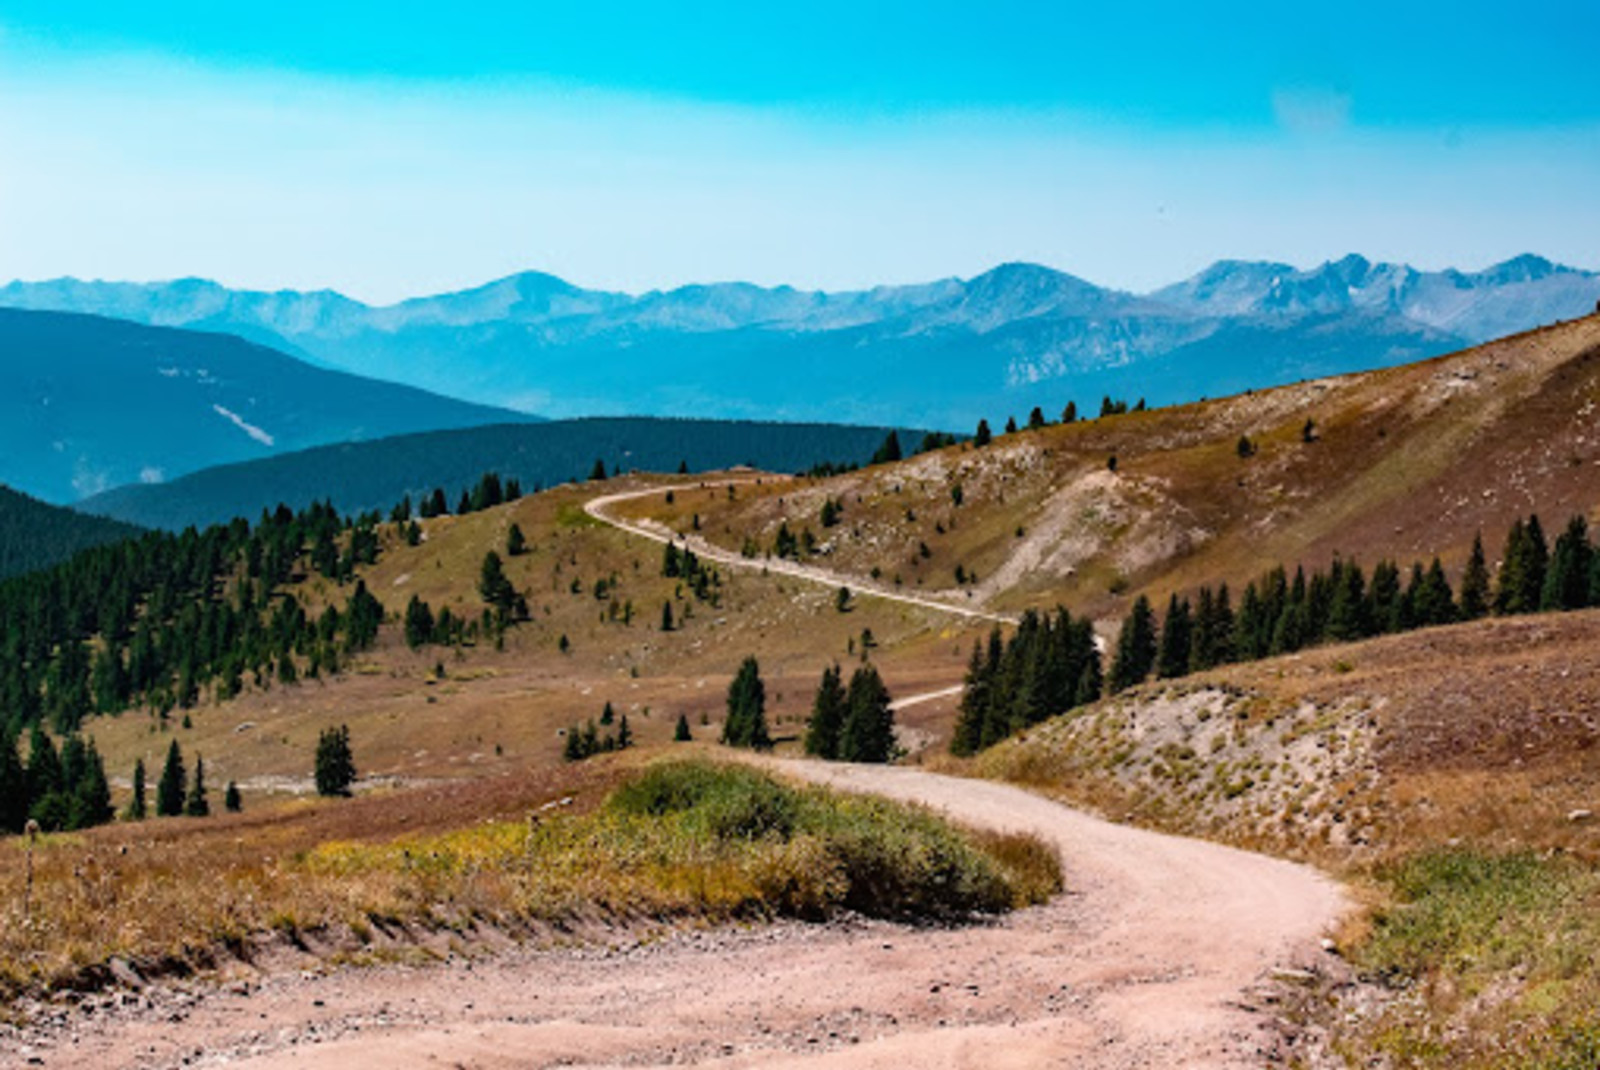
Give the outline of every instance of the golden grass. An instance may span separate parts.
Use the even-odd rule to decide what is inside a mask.
[[[0,994],[11,996],[31,988],[104,983],[109,960],[121,956],[148,972],[187,971],[280,939],[359,949],[379,930],[387,934],[464,931],[486,924],[509,932],[594,921],[662,923],[787,915],[817,919],[845,909],[892,918],[950,921],[1042,901],[1060,888],[1059,858],[1030,837],[963,834],[929,812],[869,797],[842,796],[815,788],[792,788],[750,768],[682,760],[649,766],[596,807],[597,791],[588,791],[587,806],[538,808],[528,815],[462,821],[394,836],[361,835],[362,817],[336,819],[345,807],[371,815],[403,798],[292,807],[246,824],[169,821],[42,840],[36,851],[36,886],[30,912],[22,914],[24,840],[0,843],[7,857],[0,884]],[[589,773],[592,790],[608,777]]]

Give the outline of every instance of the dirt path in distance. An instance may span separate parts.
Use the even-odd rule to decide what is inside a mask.
[[[847,586],[854,595],[875,597],[973,619],[1016,625],[1018,617],[964,605],[927,595],[908,594],[883,583],[842,574],[814,565],[774,558],[747,558],[716,545],[697,535],[681,535],[654,521],[635,522],[617,518],[606,511],[607,507],[620,502],[665,494],[665,489],[658,487],[599,496],[586,502],[583,509],[592,518],[622,531],[663,544],[670,543],[691,549],[700,558],[733,567],[792,577],[834,588]],[[755,482],[750,479],[717,480],[732,485]]]
[[[1317,940],[1345,906],[1337,885],[1310,869],[1216,845],[1112,825],[1011,786],[930,774],[916,769],[780,762],[780,771],[803,778],[926,804],[974,826],[1037,832],[1061,849],[1070,891],[1051,903],[985,926],[918,930],[870,921],[816,926],[793,923],[681,933],[662,941],[541,950],[511,948],[475,961],[269,976],[241,991],[213,990],[104,1001],[91,1016],[79,1010],[40,1030],[0,1039],[0,1065],[90,1068],[230,1065],[251,1070],[457,1067],[654,1066],[901,1068],[960,1067],[1226,1068],[1260,1066],[1273,1039],[1270,1014],[1253,1011],[1271,969],[1315,960]]]

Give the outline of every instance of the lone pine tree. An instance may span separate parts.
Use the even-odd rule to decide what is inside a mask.
[[[156,810],[157,816],[178,816],[182,814],[187,788],[187,775],[178,741],[174,739],[170,744],[161,776],[157,787]]]
[[[727,714],[720,741],[726,745],[761,750],[771,749],[772,744],[765,718],[765,686],[760,676],[759,665],[755,656],[748,656],[744,660],[729,688],[727,699]]]
[[[356,777],[348,727],[343,725],[338,728],[326,729],[321,733],[315,754],[314,779],[318,794],[327,797],[348,797]]]

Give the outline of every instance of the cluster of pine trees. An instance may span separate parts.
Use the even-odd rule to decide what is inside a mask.
[[[1112,691],[1134,686],[1152,675],[1167,679],[1229,662],[1255,660],[1331,641],[1350,641],[1486,616],[1569,610],[1600,605],[1600,551],[1591,543],[1585,518],[1574,515],[1552,546],[1547,541],[1537,515],[1515,521],[1507,535],[1498,570],[1493,577],[1479,536],[1455,588],[1437,557],[1426,566],[1416,561],[1404,572],[1394,561],[1379,561],[1368,574],[1354,561],[1336,560],[1329,569],[1309,574],[1298,568],[1291,579],[1281,565],[1247,586],[1235,611],[1226,585],[1200,589],[1195,602],[1173,595],[1158,628],[1153,607],[1143,596],[1136,600],[1123,625],[1111,674]]]
[[[109,788],[102,761],[93,742],[77,734],[67,736],[58,752],[50,737],[36,725],[31,733],[29,758],[25,766],[21,761],[14,736],[0,731],[0,833],[20,833],[29,819],[36,821],[44,831],[75,830],[109,822],[113,815]]]
[[[894,723],[890,694],[873,665],[865,664],[855,670],[846,689],[840,668],[834,665],[825,670],[815,697],[804,739],[805,753],[828,760],[885,764],[893,758],[895,746]]]
[[[664,549],[661,573],[663,577],[683,580],[698,601],[707,602],[714,606],[720,601],[721,574],[717,569],[707,567],[693,551],[686,547],[681,550],[669,542]]]
[[[70,735],[93,713],[115,713],[141,703],[163,712],[195,705],[209,684],[219,699],[241,692],[248,674],[259,687],[274,677],[283,682],[339,671],[343,656],[371,646],[383,618],[383,607],[358,580],[343,609],[331,605],[313,621],[293,595],[277,593],[305,565],[326,568],[331,578],[345,577],[352,550],[364,561],[376,558],[376,543],[361,538],[372,522],[342,521],[324,504],[294,515],[285,506],[264,515],[254,529],[245,521],[175,535],[159,533],[83,552],[61,565],[0,583],[0,728],[16,737],[43,720],[60,735]],[[324,548],[343,535],[347,548],[330,556]]]
[[[1106,395],[1102,400],[1099,412],[1100,417],[1123,415],[1130,411],[1130,405],[1126,400],[1115,400]],[[972,441],[975,447],[989,446],[994,436],[987,419],[979,419]],[[1051,425],[1041,407],[1035,407],[1030,411],[1026,424],[1027,430],[1038,430]],[[1059,422],[1063,424],[1074,424],[1080,419],[1076,403],[1069,401],[1063,410]],[[1020,428],[1014,416],[1009,417],[1004,427],[1004,434],[1016,434]],[[1142,412],[1146,410],[1145,398],[1140,398],[1131,410],[1135,412]]]
[[[991,632],[987,645],[975,644],[965,682],[965,688],[951,744],[952,753],[966,757],[1005,738],[1012,733],[1100,697],[1103,685],[1101,660],[1090,620],[1074,620],[1065,608],[1058,608],[1053,618],[1029,609],[1009,641],[1003,641],[998,627]]]
[[[521,484],[516,478],[502,479],[497,473],[489,472],[481,476],[476,486],[462,489],[455,510],[456,515],[466,515],[520,499],[523,495]],[[438,487],[420,501],[416,512],[423,520],[451,514],[444,488]],[[410,522],[412,510],[411,500],[408,494],[390,513],[391,522],[402,524]]]
[[[625,712],[618,716],[609,700],[605,705],[597,723],[593,718],[581,726],[573,725],[566,729],[563,756],[566,762],[582,761],[597,754],[626,750],[635,744],[634,735]],[[608,729],[602,734],[601,728]],[[610,730],[615,724],[615,731]]]

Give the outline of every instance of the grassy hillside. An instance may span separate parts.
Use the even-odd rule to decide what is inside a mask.
[[[95,497],[83,505],[89,511],[153,527],[178,528],[257,516],[262,508],[285,502],[296,508],[329,499],[343,512],[386,511],[408,494],[416,501],[436,487],[444,487],[453,509],[459,492],[490,470],[519,480],[527,489],[587,478],[598,459],[610,470],[672,472],[682,465],[695,472],[745,465],[781,472],[809,469],[819,463],[863,463],[884,441],[890,429],[826,424],[796,424],[643,418],[598,418],[545,423],[495,426],[393,437],[370,442],[348,443],[198,472],[166,484],[125,486]],[[924,431],[900,429],[897,435],[908,452],[922,439]]]
[[[0,479],[28,493],[56,502],[71,502],[116,485],[171,479],[206,466],[260,458],[330,442],[377,438],[400,433],[531,419],[511,411],[471,404],[412,388],[317,367],[230,335],[145,326],[101,317],[0,308],[0,352],[5,352],[8,388],[0,397]]]
[[[1574,513],[1594,516],[1600,448],[1593,437],[1592,411],[1600,401],[1600,317],[1592,316],[1417,364],[1308,382],[1184,406],[1087,420],[997,437],[987,448],[967,443],[890,466],[825,480],[775,484],[731,502],[681,496],[670,507],[658,498],[632,504],[630,512],[684,530],[699,512],[703,533],[737,551],[746,538],[765,551],[773,545],[780,524],[813,529],[832,569],[913,589],[970,591],[974,603],[1004,609],[1064,602],[1075,611],[1115,620],[1141,591],[1160,604],[1169,592],[1225,580],[1238,588],[1272,564],[1326,566],[1338,553],[1370,563],[1381,556],[1407,561],[1440,555],[1454,579],[1477,532],[1496,540],[1518,516],[1540,511],[1554,527]],[[824,532],[820,511],[829,499],[839,504],[841,526]]]
[[[0,579],[47,567],[64,560],[81,550],[118,541],[139,534],[140,529],[132,525],[49,505],[0,484]]]

